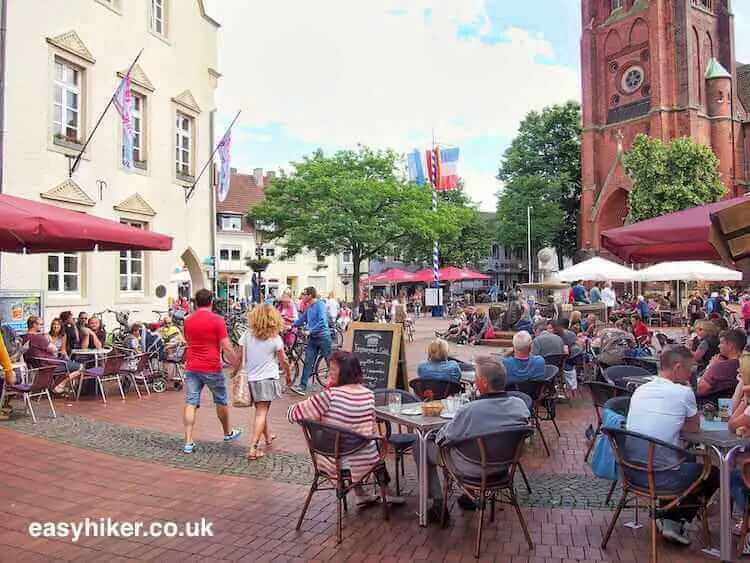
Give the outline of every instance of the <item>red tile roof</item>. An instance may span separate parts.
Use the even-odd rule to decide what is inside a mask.
[[[226,199],[222,202],[217,201],[216,206],[217,213],[233,213],[246,214],[250,208],[264,199],[264,191],[262,186],[258,186],[255,177],[249,174],[232,173],[230,181],[230,188]],[[268,181],[264,177],[264,183]]]

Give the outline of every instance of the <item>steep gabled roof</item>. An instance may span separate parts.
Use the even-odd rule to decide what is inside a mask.
[[[245,215],[251,207],[264,199],[264,191],[262,186],[258,186],[255,178],[253,175],[233,173],[230,180],[230,188],[226,199],[222,202],[216,201],[216,207],[217,213],[236,213]]]
[[[750,64],[742,64],[738,62],[736,65],[737,80],[736,81],[737,94],[746,112],[750,115]]]

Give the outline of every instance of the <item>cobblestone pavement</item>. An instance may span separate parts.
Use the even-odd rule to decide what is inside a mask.
[[[387,523],[378,509],[359,511],[352,507],[345,517],[343,544],[335,544],[336,507],[331,492],[316,494],[300,531],[294,526],[310,484],[311,470],[300,428],[285,421],[284,412],[298,397],[286,396],[273,403],[271,425],[278,438],[265,457],[253,463],[245,459],[247,437],[240,443],[224,444],[209,401],[201,410],[196,429],[199,447],[191,457],[181,453],[181,413],[184,395],[171,391],[139,399],[131,393],[124,402],[112,394],[107,405],[90,397],[77,402],[56,401],[59,419],[49,419],[43,402],[38,406],[39,424],[18,416],[0,424],[0,457],[3,477],[0,489],[0,561],[120,561],[131,560],[186,561],[472,561],[476,516],[452,506],[450,527],[418,527],[416,519],[415,465],[408,459],[402,490],[407,504],[394,509]],[[608,484],[593,477],[582,460],[586,445],[582,430],[594,418],[586,393],[558,409],[560,437],[544,425],[552,455],[546,456],[536,437],[524,452],[523,463],[534,492],[529,496],[519,481],[517,489],[535,546],[529,553],[513,510],[500,510],[494,523],[486,522],[481,559],[507,562],[634,561],[647,559],[650,549],[648,515],[641,512],[646,527],[635,532],[621,525],[633,517],[630,509],[622,517],[605,552],[598,548],[612,512],[604,503]],[[89,537],[73,543],[69,539],[31,538],[27,530],[31,521],[79,521],[87,517],[184,523],[205,518],[214,523],[215,537],[198,539],[183,537]],[[426,318],[417,324],[417,342],[407,345],[407,361],[413,374],[434,331],[446,323]],[[704,561],[698,541],[688,549],[658,542],[661,561]],[[249,430],[253,409],[231,409],[232,423]],[[466,359],[496,350],[457,346],[453,352]],[[716,544],[717,517],[710,518]]]
[[[245,458],[248,449],[236,445],[210,441],[200,443],[193,456],[182,454],[182,437],[144,429],[124,426],[73,415],[62,415],[56,419],[45,418],[35,425],[27,418],[15,418],[5,426],[17,431],[84,449],[146,461],[151,461],[176,467],[214,473],[308,485],[312,479],[312,470],[308,455],[279,452],[271,452],[250,465]],[[523,505],[542,507],[561,507],[603,509],[610,484],[596,478],[583,475],[538,474],[528,474],[533,493],[529,494],[518,477],[519,499]],[[413,471],[406,478],[404,488],[406,494],[414,493],[415,483]]]

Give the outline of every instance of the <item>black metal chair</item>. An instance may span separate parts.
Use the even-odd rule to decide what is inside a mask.
[[[404,461],[404,457],[411,449],[417,440],[417,435],[412,433],[392,432],[391,423],[388,421],[379,421],[385,425],[385,436],[387,441],[394,449],[396,496],[400,495],[399,464],[401,471],[401,476],[405,476]],[[389,394],[397,393],[401,395],[401,404],[419,403],[420,399],[414,395],[405,391],[397,389],[374,389],[375,406],[387,406]]]
[[[488,500],[490,505],[490,521],[494,521],[496,501],[504,502],[514,507],[530,550],[534,547],[532,540],[518,502],[514,484],[515,471],[518,466],[525,439],[533,434],[533,429],[525,426],[508,428],[486,435],[459,441],[445,443],[440,446],[440,458],[444,473],[442,518],[447,513],[448,493],[451,483],[455,482],[468,496],[479,504],[476,540],[474,555],[477,559],[480,553],[485,509]]]
[[[679,505],[684,506],[683,500],[689,495],[695,492],[708,477],[712,468],[710,455],[705,452],[689,451],[645,435],[622,429],[605,428],[601,431],[610,441],[620,472],[623,493],[601,544],[601,549],[605,549],[620,514],[626,503],[629,496],[641,497],[648,500],[652,520],[651,524],[652,562],[658,561],[657,544],[657,513],[672,509]],[[696,479],[682,490],[661,487],[656,484],[660,477],[680,471],[684,463],[702,458],[703,469]],[[707,499],[700,497],[698,506],[703,527],[704,540],[707,544],[710,538],[706,513]]]
[[[533,401],[531,397],[525,393],[520,391],[510,390],[505,392],[507,395],[519,398],[524,402],[530,413],[532,412],[533,405]],[[518,469],[524,482],[525,486],[529,495],[532,491],[531,486],[520,461],[519,461],[518,465]]]
[[[616,365],[608,367],[604,372],[605,379],[609,384],[624,387],[624,378],[652,377],[653,373],[641,367],[632,365]]]
[[[453,395],[463,392],[464,389],[462,384],[458,382],[450,380],[443,380],[420,378],[415,378],[408,383],[415,394],[422,400],[441,400]]]
[[[628,389],[607,383],[595,382],[589,382],[589,386],[596,417],[596,426],[593,438],[587,449],[583,462],[587,462],[597,438],[601,433],[602,420],[601,413],[609,399],[616,397],[630,397],[632,394]]]
[[[381,436],[365,436],[341,427],[313,421],[300,421],[307,444],[314,470],[313,482],[296,526],[299,531],[314,493],[321,490],[336,490],[337,506],[337,543],[341,543],[343,532],[343,516],[342,511],[346,509],[346,495],[353,489],[364,484],[373,475],[379,484],[385,519],[389,518],[388,504],[386,499],[388,478],[385,463],[385,439]],[[354,481],[350,471],[342,467],[342,459],[356,453],[373,444],[378,448],[379,458],[358,481]],[[330,487],[320,487],[321,482],[331,485]]]
[[[541,421],[546,420],[552,421],[559,436],[559,430],[554,419],[555,410],[554,405],[554,398],[551,398],[554,393],[554,381],[557,375],[557,368],[554,366],[546,366],[545,371],[546,378],[542,380],[530,381],[520,381],[515,383],[515,390],[528,395],[532,401],[532,407],[530,410],[533,426],[536,428],[545,450],[548,456],[551,455],[544,435],[541,426]],[[541,413],[541,409],[545,410],[546,414]]]

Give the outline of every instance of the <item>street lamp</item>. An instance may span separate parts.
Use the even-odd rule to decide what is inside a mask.
[[[246,263],[256,275],[256,282],[258,285],[258,300],[261,304],[264,300],[264,294],[262,282],[262,272],[265,271],[270,263],[270,260],[264,256],[263,243],[263,234],[264,226],[259,222],[254,223],[255,251],[255,260],[250,257],[246,258]]]
[[[343,272],[343,276],[341,281],[343,286],[344,286],[345,296],[344,302],[348,304],[348,286],[351,280],[349,278],[348,267],[344,266]]]
[[[529,283],[533,283],[532,266],[532,261],[531,238],[531,210],[534,208],[531,206],[527,206],[527,240],[528,262],[528,279]]]

